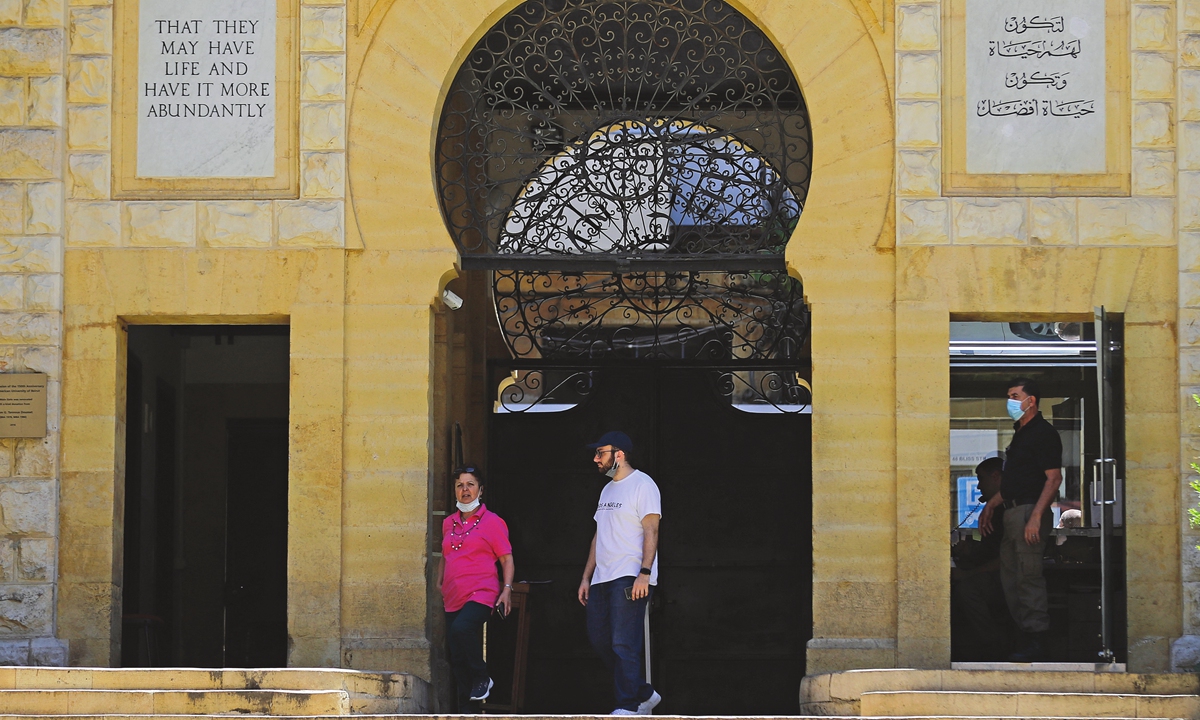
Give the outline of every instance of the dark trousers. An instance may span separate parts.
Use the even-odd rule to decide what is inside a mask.
[[[483,646],[482,633],[483,627],[493,609],[477,602],[468,601],[460,610],[446,613],[446,631],[450,652],[450,661],[457,683],[457,691],[460,710],[466,706],[473,684],[485,680],[489,677],[487,667],[483,657]]]
[[[635,578],[631,576],[591,585],[586,610],[589,640],[613,676],[616,709],[636,710],[640,703],[650,698],[653,690],[645,680],[644,653],[644,622],[649,596],[634,601],[626,597],[626,590],[633,586]]]
[[[958,621],[953,629],[960,632],[961,637],[954,637],[956,654],[954,659],[964,661],[999,661],[1005,659],[1009,651],[1008,640],[1012,632],[999,570],[995,569],[965,574],[952,583],[953,610]]]

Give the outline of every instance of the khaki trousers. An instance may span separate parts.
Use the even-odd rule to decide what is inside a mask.
[[[1004,514],[1004,534],[1000,547],[1001,579],[1007,605],[1012,616],[1020,629],[1029,633],[1044,632],[1050,628],[1048,609],[1047,588],[1043,572],[1043,558],[1045,546],[1052,528],[1052,514],[1048,509],[1043,515],[1041,524],[1040,541],[1031,546],[1025,542],[1024,531],[1033,509],[1034,504],[1026,504],[1007,509]]]

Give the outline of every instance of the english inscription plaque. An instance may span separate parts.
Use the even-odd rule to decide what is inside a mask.
[[[1015,174],[1038,173],[1069,174],[1105,173],[1106,165],[1105,0],[966,0],[965,34],[966,86],[966,170],[973,174]]]
[[[276,93],[276,0],[138,0],[138,145],[136,171],[138,177],[169,178],[225,177],[230,178],[272,177],[275,173]]]
[[[0,375],[0,437],[17,438],[36,438],[45,437],[47,430],[47,375],[40,373],[9,373]]]

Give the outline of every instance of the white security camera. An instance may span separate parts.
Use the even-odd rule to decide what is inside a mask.
[[[463,304],[463,299],[455,293],[448,289],[443,291],[441,298],[444,304],[453,311],[461,308]]]

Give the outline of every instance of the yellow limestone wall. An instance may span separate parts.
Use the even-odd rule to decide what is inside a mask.
[[[61,411],[52,392],[52,434],[44,443],[0,442],[0,507],[21,562],[0,560],[0,590],[27,593],[31,624],[23,631],[0,624],[0,650],[24,647],[24,660],[107,666],[118,658],[123,496],[125,325],[132,323],[288,322],[292,329],[289,597],[290,664],[407,670],[429,678],[426,552],[433,413],[431,304],[457,261],[433,189],[433,148],[442,95],[469,48],[517,0],[334,0],[299,3],[301,191],[294,200],[111,200],[111,95],[133,81],[111,76],[112,7],[103,0],[0,0],[0,368],[45,370],[62,383]],[[1181,577],[1182,515],[1180,428],[1190,437],[1198,417],[1180,412],[1198,362],[1177,371],[1177,344],[1197,344],[1194,275],[1200,242],[1175,228],[1200,229],[1192,120],[1200,120],[1200,80],[1173,64],[1200,63],[1189,29],[1200,30],[1200,0],[1134,5],[1131,62],[1135,198],[944,198],[940,186],[941,3],[874,0],[752,1],[735,3],[785,52],[810,105],[815,147],[812,189],[787,259],[803,279],[813,315],[814,637],[808,652],[809,670],[948,665],[948,322],[952,319],[1084,318],[1097,303],[1126,314],[1128,364],[1129,514],[1131,670],[1166,669],[1170,640],[1199,625]]]

